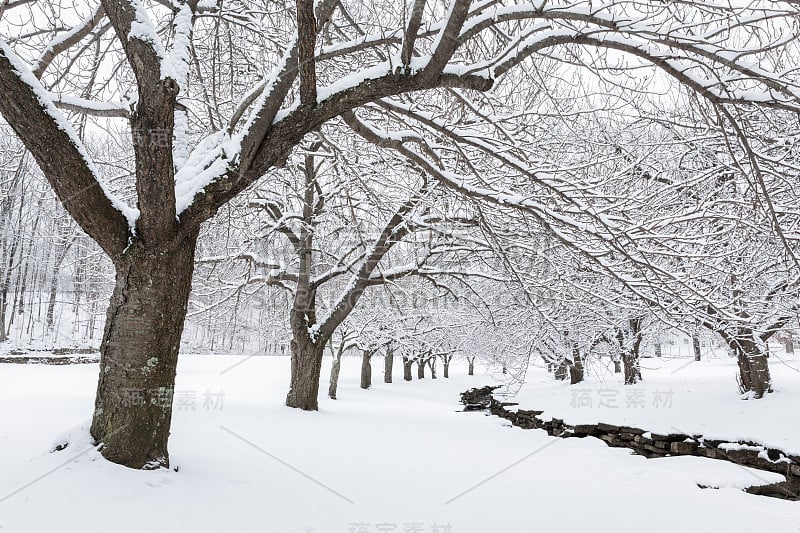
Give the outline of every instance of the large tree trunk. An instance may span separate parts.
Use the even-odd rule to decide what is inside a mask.
[[[371,381],[372,373],[371,364],[370,359],[371,361],[372,352],[368,350],[363,350],[362,355],[361,376],[360,387],[363,389],[368,389],[371,385]]]
[[[392,383],[393,362],[394,360],[393,355],[393,351],[391,348],[387,348],[387,351],[384,357],[384,383]]]
[[[446,358],[443,361],[443,377],[445,378],[449,378],[449,369],[450,359]]]
[[[403,359],[404,381],[412,381],[413,377],[412,370],[413,360],[403,355]]]
[[[305,410],[318,410],[318,398],[323,350],[321,346],[311,341],[307,331],[293,331],[293,337],[290,344],[291,350],[291,368],[290,389],[287,395],[286,402],[287,407],[299,408]]]
[[[149,250],[135,241],[116,262],[116,285],[110,301],[101,349],[100,374],[91,433],[96,442],[102,443],[101,453],[110,461],[134,468],[150,468],[167,467],[169,463],[167,444],[170,428],[176,368],[180,343],[191,287],[196,235],[171,250]]]
[[[737,355],[737,361],[739,369],[739,376],[741,383],[742,392],[749,392],[756,398],[762,398],[766,393],[771,392],[771,378],[767,355],[761,351],[755,341],[751,338],[738,337],[736,341],[735,351]]]
[[[417,361],[417,378],[420,379],[424,379],[425,377],[425,369],[426,363],[424,358],[419,358]]]

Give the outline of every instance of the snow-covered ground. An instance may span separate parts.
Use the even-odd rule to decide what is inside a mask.
[[[690,359],[642,358],[643,381],[633,386],[623,386],[623,377],[600,364],[593,365],[585,382],[574,386],[553,380],[542,368],[530,368],[526,381],[514,400],[520,403],[522,408],[544,410],[544,417],[553,416],[574,424],[602,422],[639,427],[661,434],[676,433],[696,434],[723,440],[754,440],[800,456],[800,357],[786,356],[782,351],[771,356],[770,366],[775,392],[760,400],[743,400],[738,393],[735,379],[737,368],[735,359],[720,354],[699,362]]]
[[[732,532],[799,532],[800,504],[749,495],[735,488],[779,479],[723,462],[688,457],[647,460],[622,449],[609,448],[596,439],[554,439],[541,431],[521,430],[496,417],[459,412],[458,393],[468,387],[492,383],[491,375],[466,376],[465,368],[455,367],[451,379],[402,382],[397,364],[394,384],[384,384],[376,367],[373,390],[358,389],[358,360],[345,359],[337,401],[322,399],[319,413],[301,412],[283,407],[288,374],[288,358],[183,357],[179,369],[171,449],[173,471],[138,472],[108,463],[88,447],[85,430],[73,429],[73,443],[62,452],[48,453],[61,432],[84,425],[91,413],[97,365],[68,366],[0,365],[0,532],[7,533],[45,532],[160,532],[359,533],[384,531],[430,533],[563,531]],[[642,424],[669,423],[686,431],[703,430],[767,440],[797,449],[796,406],[800,404],[800,380],[775,368],[779,392],[763,402],[744,402],[736,398],[731,370],[724,361],[712,361],[671,374],[671,362],[660,371],[645,371],[645,396],[657,387],[673,389],[671,409],[645,408],[628,417]],[[625,409],[570,408],[572,393],[568,386],[552,383],[534,369],[520,396],[525,408],[547,408],[555,417],[567,414],[614,421],[626,417]],[[703,414],[727,413],[712,423]],[[723,487],[719,490],[699,489],[697,484]],[[772,421],[758,421],[769,412]]]

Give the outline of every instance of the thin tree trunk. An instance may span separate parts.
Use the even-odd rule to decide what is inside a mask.
[[[372,352],[368,350],[363,350],[362,354],[361,377],[360,387],[363,389],[369,389],[371,385],[371,376],[372,372],[370,359],[371,361]]]
[[[5,276],[0,281],[0,341],[6,341],[8,331],[6,327],[8,296],[8,292],[10,285],[12,276],[15,266],[14,262],[17,254],[17,249],[20,239],[14,237],[8,256],[8,260],[5,266]]]
[[[0,285],[0,342],[5,342],[8,338],[6,332],[6,309],[7,291],[7,287]]]
[[[474,376],[474,364],[475,358],[470,358],[468,361],[468,375],[473,376]]]
[[[624,383],[627,385],[632,385],[637,383],[642,380],[640,362],[640,347],[642,339],[642,318],[629,319],[628,338],[628,342],[626,342],[626,333],[621,328],[617,330],[617,338],[622,354],[622,363],[624,374]]]
[[[55,258],[51,274],[49,297],[46,314],[46,327],[48,331],[52,331],[54,324],[54,312],[57,296],[59,276],[59,272],[68,251],[75,239],[74,235],[69,242],[64,243]]]
[[[430,357],[428,360],[428,364],[431,371],[431,379],[437,379],[436,367],[437,357],[433,356],[435,357]]]
[[[574,385],[583,381],[585,376],[583,356],[581,356],[579,346],[574,342],[572,346],[573,357],[572,364],[569,365],[570,382]]]
[[[328,393],[329,398],[336,400],[337,398],[338,381],[339,377],[341,364],[341,349],[334,355],[331,370]]]
[[[699,334],[695,332],[692,336],[692,341],[694,357],[694,361],[701,361],[701,348]]]
[[[393,354],[393,350],[389,347],[384,357],[384,383],[392,383],[393,362],[394,360]]]
[[[180,343],[191,288],[196,235],[171,250],[150,251],[135,241],[125,254],[116,261],[116,285],[110,302],[101,349],[100,374],[91,433],[96,442],[102,443],[101,454],[111,461],[128,467],[149,469],[169,466],[167,443],[170,429],[176,368]]]

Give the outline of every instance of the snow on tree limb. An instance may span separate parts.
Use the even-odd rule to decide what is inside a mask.
[[[126,247],[129,234],[134,233],[138,212],[111,194],[97,176],[91,160],[71,125],[56,108],[49,95],[33,75],[28,67],[4,41],[0,39],[0,92],[14,97],[0,99],[0,110],[37,160],[42,170],[65,207],[84,230],[109,253],[119,253]]]

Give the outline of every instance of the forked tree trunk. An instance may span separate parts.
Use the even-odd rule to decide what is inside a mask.
[[[363,350],[362,355],[361,376],[360,387],[363,389],[368,389],[371,385],[372,370],[371,367],[371,360],[372,352],[368,350]]]
[[[474,374],[474,363],[475,359],[474,358],[470,358],[468,361],[468,375],[473,376]]]
[[[432,357],[428,359],[428,364],[431,371],[431,379],[437,379],[436,364],[437,359],[436,357]]]
[[[116,285],[110,301],[101,349],[100,373],[91,434],[97,443],[102,443],[101,453],[110,461],[136,469],[166,467],[169,463],[167,444],[170,428],[175,377],[179,349],[192,281],[196,235],[173,250],[147,250],[142,244],[132,243],[126,253],[116,261]]]
[[[420,358],[417,362],[418,367],[417,368],[417,378],[420,379],[424,379],[425,377],[425,369],[426,363],[424,359]]]
[[[387,348],[387,351],[384,357],[384,383],[392,383],[393,361],[393,352],[391,348]]]
[[[412,370],[413,360],[403,355],[403,359],[404,381],[412,381],[413,377]]]

